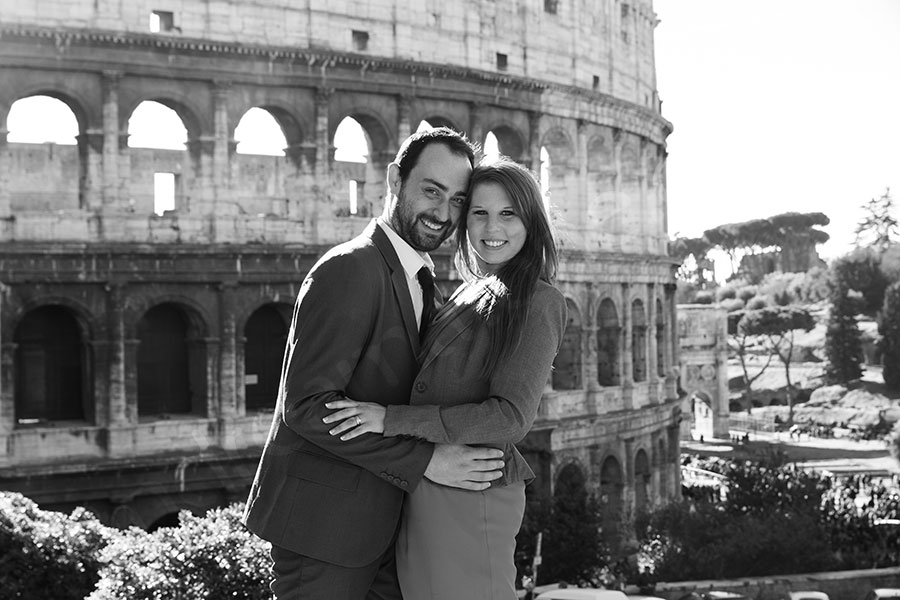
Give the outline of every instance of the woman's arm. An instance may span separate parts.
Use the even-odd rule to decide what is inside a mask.
[[[561,344],[566,322],[566,301],[558,290],[548,286],[533,297],[520,344],[505,357],[499,361],[491,377],[488,397],[480,401],[450,406],[441,406],[432,404],[394,405],[387,407],[383,420],[384,436],[407,435],[439,443],[451,443],[462,444],[519,442],[532,427],[556,354]]]

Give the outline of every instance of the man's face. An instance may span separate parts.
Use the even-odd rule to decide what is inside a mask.
[[[390,191],[393,196],[388,206],[387,216],[393,229],[416,250],[427,252],[435,249],[451,235],[460,217],[472,168],[466,157],[453,153],[442,143],[431,143],[423,149],[414,168],[410,171],[405,182],[401,184],[398,167],[392,164],[389,168],[388,179]]]

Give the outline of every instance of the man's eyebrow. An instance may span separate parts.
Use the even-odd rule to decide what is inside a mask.
[[[447,186],[436,180],[431,178],[423,178],[422,182],[428,182],[442,190],[442,191],[446,192],[450,189]]]

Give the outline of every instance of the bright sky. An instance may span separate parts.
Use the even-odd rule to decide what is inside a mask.
[[[667,179],[669,236],[697,237],[711,227],[789,212],[824,212],[832,221],[825,229],[833,239],[818,248],[824,259],[840,256],[852,248],[853,230],[863,213],[858,208],[890,187],[895,204],[900,206],[900,0],[652,0],[660,22],[655,31],[657,77],[663,116],[674,124],[674,132],[668,139]]]

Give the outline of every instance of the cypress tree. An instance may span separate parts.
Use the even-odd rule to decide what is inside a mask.
[[[886,290],[883,308],[879,325],[879,332],[882,336],[881,341],[883,376],[884,382],[890,390],[900,390],[900,282],[896,282]]]
[[[826,379],[831,383],[847,383],[862,376],[862,339],[856,316],[859,301],[851,297],[851,290],[846,281],[844,265],[836,265],[830,297],[831,307],[826,330],[825,351],[827,360]]]

